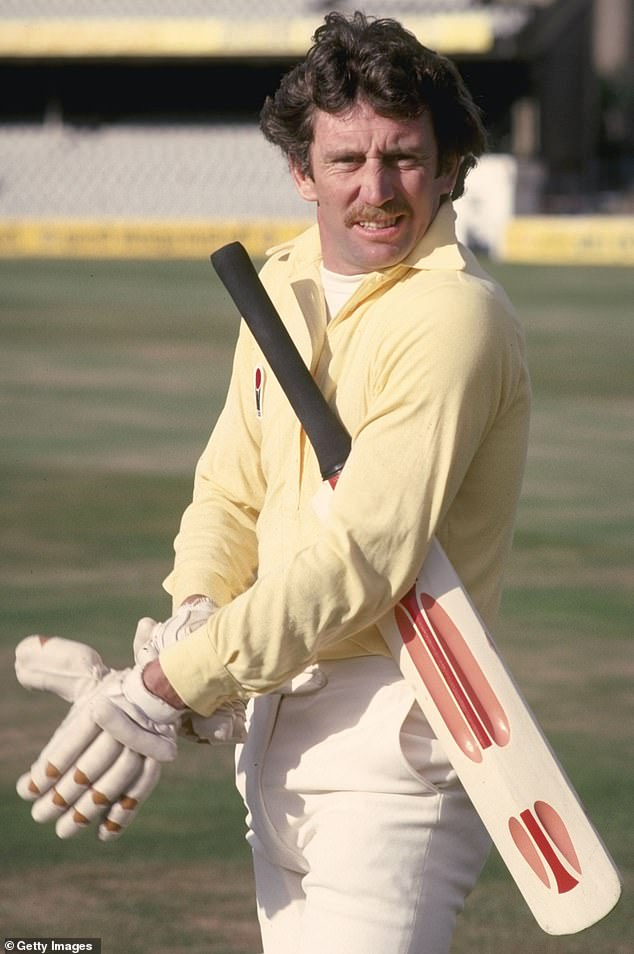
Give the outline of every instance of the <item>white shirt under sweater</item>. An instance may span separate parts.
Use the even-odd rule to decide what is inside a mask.
[[[327,315],[329,322],[337,314],[366,278],[366,274],[345,275],[330,271],[321,265],[321,277],[327,308]]]

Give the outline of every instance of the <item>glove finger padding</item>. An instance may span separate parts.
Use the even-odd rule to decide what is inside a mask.
[[[56,821],[56,834],[63,839],[70,838],[89,826],[92,821],[99,820],[98,838],[103,841],[118,837],[132,820],[159,780],[161,764],[123,746],[103,730],[89,747],[51,789],[34,802],[31,814],[36,822]]]
[[[89,711],[89,701],[97,691],[103,679],[109,671],[96,651],[84,644],[56,637],[30,636],[21,641],[16,648],[15,668],[18,681],[27,689],[42,689],[54,692],[73,704],[68,713],[27,773],[18,780],[17,791],[23,799],[33,801],[52,788],[77,758],[94,740],[100,731]]]
[[[75,804],[79,797],[90,787],[93,778],[98,778],[111,767],[121,753],[123,746],[104,732],[100,732],[95,740],[79,757],[76,762],[58,779],[53,787],[33,804],[31,814],[36,822],[46,822],[58,817]]]
[[[160,753],[165,761],[176,755],[174,726],[157,726],[129,700],[120,701],[121,687],[131,670],[121,672],[108,670],[97,652],[84,644],[56,637],[48,639],[35,636],[21,641],[16,650],[16,674],[23,687],[50,690],[73,702],[70,710],[29,770],[17,782],[17,791],[22,799],[33,802],[32,815],[37,822],[55,821],[58,837],[68,838],[89,825],[94,818],[100,821],[98,836],[103,842],[120,836],[157,783],[160,775],[160,764],[145,754],[148,739],[156,745],[156,732],[164,730],[158,744],[168,748]],[[140,736],[146,744],[129,746],[99,723],[96,717],[100,710],[96,700],[105,698],[112,707],[117,703],[127,706],[128,713],[123,716],[134,724],[127,732],[135,743]],[[153,714],[168,715],[178,712],[144,690],[154,704]]]
[[[80,701],[74,705],[27,773],[20,777],[17,784],[18,795],[26,800],[35,800],[54,786],[75,760],[95,739],[101,731],[92,718],[86,701]]]
[[[156,760],[145,758],[142,768],[135,780],[129,785],[119,799],[110,806],[98,830],[98,838],[104,842],[119,838],[135,817],[143,803],[149,796],[156,786],[160,778],[161,766]]]
[[[148,760],[129,749],[121,748],[119,755],[107,770],[98,778],[83,787],[66,811],[59,818],[56,825],[56,833],[61,838],[69,838],[88,826],[92,821],[97,820],[102,824],[117,802],[126,797],[129,789],[134,786],[143,772],[145,764]]]

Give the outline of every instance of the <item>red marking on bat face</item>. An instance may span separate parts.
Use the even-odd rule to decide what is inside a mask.
[[[510,740],[510,728],[509,721],[503,708],[469,647],[465,638],[455,623],[437,600],[426,593],[421,593],[420,600],[428,620],[433,629],[451,668],[455,673],[477,715],[492,743],[500,747],[507,745]]]
[[[436,666],[421,633],[415,593],[411,591],[394,609],[395,619],[405,646],[424,684],[454,740],[466,757],[475,762],[482,762],[482,742],[475,736],[456,703],[454,695]]]
[[[570,835],[561,817],[552,806],[543,801],[537,801],[534,806],[536,815],[545,831],[569,864],[577,873],[581,875],[581,866]]]
[[[581,870],[579,861],[569,834],[563,821],[553,807],[542,801],[537,801],[534,806],[534,813],[529,808],[520,813],[519,819],[511,816],[508,823],[510,834],[520,853],[539,879],[547,888],[552,889],[552,874],[558,894],[566,893],[575,888],[579,881],[564,865],[557,854],[556,848],[569,865],[581,876]]]
[[[418,594],[414,586],[395,609],[395,618],[405,646],[421,677],[453,738],[467,757],[476,762],[482,761],[482,752],[493,745],[503,746],[508,743],[510,736],[509,722],[501,705],[457,626],[438,602],[427,593]]]
[[[511,817],[508,823],[511,836],[520,853],[546,888],[550,888],[550,883],[547,871],[537,850],[525,828],[517,818]]]

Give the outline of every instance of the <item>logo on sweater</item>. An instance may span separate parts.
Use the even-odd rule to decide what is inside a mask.
[[[263,401],[264,379],[264,368],[261,366],[257,366],[254,371],[254,393],[256,416],[261,419],[263,415]]]

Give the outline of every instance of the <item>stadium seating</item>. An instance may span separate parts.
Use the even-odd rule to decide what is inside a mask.
[[[215,218],[259,216],[304,217],[308,210],[295,193],[280,157],[262,138],[254,123],[231,124],[221,116],[208,124],[174,123],[171,116],[164,116],[159,123],[111,124],[103,119],[92,126],[65,118],[64,123],[53,118],[40,124],[0,117],[0,219],[27,217],[77,217],[124,216],[142,218]],[[147,23],[158,18],[215,18],[235,22],[309,18],[317,24],[324,11],[334,7],[349,11],[359,5],[353,0],[336,3],[323,0],[177,0],[0,0],[0,32],[2,20],[29,20],[41,26],[62,18],[71,24],[98,18],[114,21],[132,17]],[[485,4],[484,0],[368,0],[362,5],[369,14],[403,16],[458,14],[485,10],[496,17],[497,31],[504,31],[503,16],[518,15],[516,3]]]
[[[254,122],[230,123],[219,115],[216,122],[204,124],[175,123],[166,115],[159,123],[113,124],[103,120],[92,125],[75,121],[46,120],[41,124],[0,118],[0,219],[62,217],[204,218],[305,217],[309,210],[296,195],[280,157],[261,137]],[[69,24],[105,18],[113,21],[133,17],[147,23],[158,18],[215,18],[235,22],[309,18],[317,24],[324,11],[334,6],[347,11],[357,7],[355,2],[330,3],[319,0],[147,0],[0,0],[0,20],[29,20],[41,26],[53,20],[68,19]],[[420,15],[453,14],[486,9],[483,0],[367,0],[363,7],[372,15]],[[508,5],[493,7],[509,13]]]
[[[486,17],[493,34],[500,39],[512,35],[529,20],[531,6],[547,4],[550,0],[459,0],[363,0],[290,0],[167,0],[0,0],[0,19],[47,21],[63,19],[71,23],[98,19],[103,20],[203,20],[207,18],[235,22],[238,30],[240,23],[268,20],[287,23],[294,20],[311,20],[318,23],[321,16],[329,10],[336,9],[349,13],[360,7],[370,16],[393,16],[399,19],[480,14]]]
[[[317,16],[331,9],[352,10],[361,7],[367,14],[386,16],[408,14],[459,12],[481,8],[486,5],[486,0],[366,0],[362,3],[349,0],[342,2],[323,0],[217,0],[3,0],[0,4],[0,16],[39,18],[70,17],[80,19],[94,17],[195,17],[214,16],[241,20],[251,18]],[[499,0],[500,6],[504,6],[504,0]]]
[[[115,216],[161,218],[237,218],[255,216],[303,217],[308,213],[304,203],[296,196],[282,158],[263,138],[255,124],[216,124],[205,126],[151,125],[105,125],[93,129],[69,126],[16,124],[0,126],[0,217]]]

